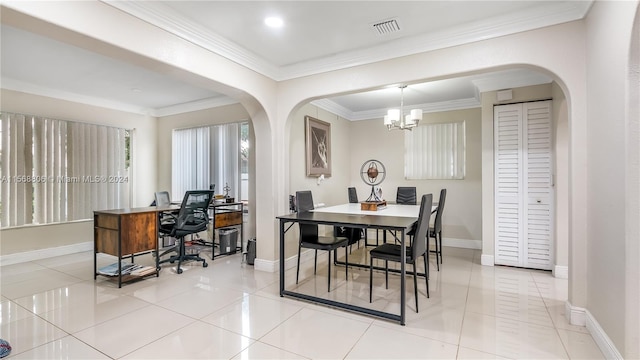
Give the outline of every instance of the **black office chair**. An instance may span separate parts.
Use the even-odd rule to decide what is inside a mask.
[[[435,250],[431,250],[436,254],[436,259],[437,269],[439,272],[439,265],[442,264],[442,216],[444,209],[446,195],[447,189],[441,189],[438,205],[435,216],[434,226],[429,229],[429,238],[434,238],[435,244]]]
[[[186,254],[185,241],[185,236],[198,233],[206,230],[209,222],[208,209],[214,192],[210,190],[197,190],[186,192],[177,216],[172,214],[173,221],[160,223],[160,232],[176,238],[177,242],[175,249],[178,255],[172,255],[167,259],[161,260],[159,264],[178,261],[177,270],[178,275],[182,273],[181,265],[183,261],[201,261],[203,267],[208,267],[206,261],[197,254]]]
[[[163,223],[172,223],[174,219],[174,216],[177,216],[179,211],[175,211],[165,212],[159,212],[158,217],[159,223],[158,223],[160,248],[164,248],[168,246],[173,246],[173,244],[165,244],[165,239],[170,237],[169,235],[160,231]],[[163,207],[171,205],[171,199],[170,195],[168,191],[160,191],[154,193],[154,201],[151,206]],[[160,256],[163,256],[170,252],[177,250],[174,246],[168,250],[163,252]]]
[[[417,205],[417,200],[416,187],[397,187],[396,202],[398,204],[413,205]]]
[[[417,266],[415,265],[418,258],[423,257],[424,261],[427,298],[429,298],[428,268],[427,243],[427,236],[431,214],[432,194],[427,194],[422,196],[419,215],[416,228],[416,234],[410,247],[406,247],[406,252],[405,263],[413,265],[414,288],[416,307],[416,312],[418,312]],[[385,260],[385,277],[386,287],[388,288],[388,261],[402,262],[401,253],[401,245],[386,243],[375,248],[370,251],[370,302],[372,302],[373,280],[373,259],[380,259]]]
[[[330,291],[331,267],[331,251],[334,251],[334,257],[337,257],[335,251],[341,247],[345,247],[345,262],[348,262],[348,252],[346,249],[349,240],[345,237],[329,236],[319,236],[318,231],[318,224],[313,224],[299,223],[300,237],[297,263],[296,284],[298,283],[300,266],[301,248],[310,248],[315,250],[314,267],[314,274],[316,274],[317,268],[317,250],[324,250],[328,252],[328,291]],[[311,191],[296,191],[296,208],[298,213],[307,212],[314,209],[313,199]],[[345,268],[345,277],[348,281],[348,265]]]

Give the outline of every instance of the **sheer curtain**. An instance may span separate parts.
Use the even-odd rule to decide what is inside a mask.
[[[405,178],[410,179],[464,179],[465,173],[465,122],[460,122],[421,125],[405,133]]]
[[[172,138],[172,198],[177,201],[181,200],[187,190],[208,189],[211,183],[216,185],[216,193],[224,194],[224,187],[228,184],[230,189],[229,196],[239,199],[240,177],[240,123],[228,124],[194,128],[174,130]]]
[[[92,218],[93,210],[129,207],[129,177],[126,162],[126,129],[3,112],[0,116],[1,128],[1,186],[0,195],[2,216],[1,223],[3,227],[60,222]]]

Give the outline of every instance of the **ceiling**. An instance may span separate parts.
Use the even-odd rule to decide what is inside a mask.
[[[278,81],[285,80],[505,35],[584,18],[591,5],[590,1],[126,1],[118,1],[106,3]],[[1,83],[4,88],[156,116],[161,116],[228,104],[235,102],[220,93],[173,76],[109,57],[12,26],[3,10],[1,34]],[[551,82],[551,78],[525,69],[515,69],[506,71],[411,85],[404,92],[405,106],[431,111],[479,106],[479,92]],[[400,92],[396,84],[380,90],[316,100],[315,104],[351,120],[380,118],[386,107],[399,106]],[[380,35],[372,24],[394,20],[400,30]],[[269,28],[264,25],[264,17],[281,16],[285,25],[281,28]]]

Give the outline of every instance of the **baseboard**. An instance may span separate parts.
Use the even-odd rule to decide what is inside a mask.
[[[586,312],[586,327],[591,334],[594,340],[602,352],[606,359],[624,359],[620,353],[606,333],[601,327],[597,321],[587,309]]]
[[[555,265],[552,271],[553,276],[557,278],[564,279],[568,279],[568,266],[563,266]]]
[[[570,324],[580,326],[586,326],[586,309],[580,307],[574,306],[567,300],[565,303],[565,316]]]
[[[587,309],[575,306],[573,306],[569,301],[565,301],[565,315],[570,324],[580,326],[585,326],[589,332],[606,359],[623,359],[622,356],[606,333],[593,316]]]
[[[256,258],[254,264],[254,269],[260,271],[271,272],[275,272],[279,271],[279,260],[268,260],[260,259]],[[297,266],[297,255],[295,255],[290,257],[285,260],[285,270],[288,270]],[[312,260],[314,256],[314,251],[309,249],[302,251],[301,256],[301,262]]]
[[[486,266],[494,266],[495,264],[494,256],[492,255],[482,254],[481,257],[481,265]]]
[[[10,265],[53,257],[88,251],[92,251],[94,248],[93,240],[89,242],[84,242],[71,245],[42,249],[25,252],[11,254],[0,256],[0,265]]]
[[[443,246],[452,247],[463,248],[474,249],[478,249],[478,250],[482,249],[482,241],[480,240],[461,239],[453,238],[448,238],[444,237],[442,243]]]

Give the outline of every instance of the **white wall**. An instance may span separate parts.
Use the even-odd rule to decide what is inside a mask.
[[[291,116],[291,125],[289,143],[289,189],[288,194],[295,195],[295,191],[312,190],[313,199],[316,204],[323,203],[328,206],[347,202],[347,188],[350,181],[350,168],[351,150],[350,141],[352,134],[349,121],[327,111],[310,104],[306,104],[297,109]],[[318,177],[307,177],[306,172],[305,141],[305,116],[309,116],[331,124],[331,163],[332,175],[327,177],[318,185]],[[288,258],[297,254],[298,235],[297,226],[286,234],[285,245],[285,257]],[[323,227],[319,231],[332,232],[332,227]]]
[[[132,163],[133,175],[131,179],[133,199],[131,206],[148,206],[153,196],[156,179],[155,174],[157,170],[156,141],[156,122],[155,118],[61,100],[2,89],[1,93],[0,107],[3,111],[50,117],[55,119],[75,121],[134,129],[132,145]],[[54,247],[75,245],[85,242],[93,242],[93,228],[92,219],[87,222],[78,222],[67,224],[37,226],[28,226],[10,229],[1,229],[0,234],[2,242],[0,249],[0,256]]]
[[[277,259],[277,222],[274,216],[288,212],[287,196],[291,190],[290,177],[289,139],[296,109],[311,100],[335,94],[365,90],[385,85],[429,80],[520,66],[532,67],[551,75],[566,96],[569,125],[568,181],[569,299],[572,304],[590,310],[618,348],[630,357],[638,357],[638,308],[628,294],[637,292],[638,284],[628,280],[639,274],[627,272],[631,264],[623,254],[638,238],[628,238],[625,207],[637,208],[637,198],[629,206],[625,190],[628,169],[624,163],[629,140],[626,136],[626,74],[630,38],[637,2],[596,1],[586,22],[578,21],[376,63],[276,83],[269,79],[135,18],[119,12],[102,2],[15,2],[8,5],[23,13],[87,36],[81,38],[88,44],[93,37],[120,49],[120,54],[128,52],[176,69],[240,100],[254,122],[256,133],[256,172],[264,191],[257,191],[257,229],[259,234],[257,268]],[[139,195],[148,199],[153,185]],[[483,207],[488,205],[483,196]],[[487,149],[483,140],[483,153]],[[489,230],[483,227],[483,235]]]
[[[215,108],[162,117],[158,117],[158,145],[157,149],[158,157],[158,168],[157,185],[156,190],[160,191],[164,190],[171,191],[172,185],[172,130],[177,129],[189,128],[194,127],[248,121],[251,125],[251,120],[247,111],[240,103]],[[249,216],[243,230],[245,240],[256,236],[255,197],[255,186],[260,183],[255,180],[255,155],[251,147],[249,161],[250,161],[249,188]],[[250,126],[250,143],[253,144],[255,139],[252,126]],[[216,183],[216,193],[222,193],[222,185]]]
[[[429,113],[425,113],[420,125],[431,123],[439,123],[465,121],[466,133],[466,174],[464,180],[406,180],[404,176],[404,143],[405,131],[387,130],[382,119],[351,122],[350,154],[351,162],[349,171],[350,185],[356,187],[360,199],[364,200],[370,195],[371,187],[362,182],[359,172],[363,162],[372,159],[380,160],[385,166],[387,174],[384,181],[380,186],[387,201],[395,201],[397,186],[415,186],[419,197],[423,194],[432,193],[435,201],[439,198],[440,189],[447,188],[447,194],[443,222],[443,230],[444,244],[473,248],[480,248],[482,233],[481,175],[482,171],[481,154],[481,108]],[[341,189],[344,196],[342,200],[346,201],[346,189]]]
[[[587,239],[588,267],[584,275],[588,279],[587,298],[588,310],[625,358],[638,358],[640,353],[638,322],[639,305],[637,301],[638,281],[637,264],[638,260],[637,243],[640,239],[628,233],[627,221],[638,222],[638,197],[628,197],[629,186],[636,188],[640,185],[635,178],[635,183],[629,184],[628,172],[637,160],[637,153],[633,162],[629,162],[627,147],[636,146],[639,140],[637,132],[631,131],[628,110],[638,99],[628,99],[629,57],[632,29],[638,6],[637,2],[595,2],[586,20],[587,50],[588,124],[587,128],[588,140],[588,235]],[[637,251],[625,256],[632,248]],[[630,272],[635,267],[636,272]]]

